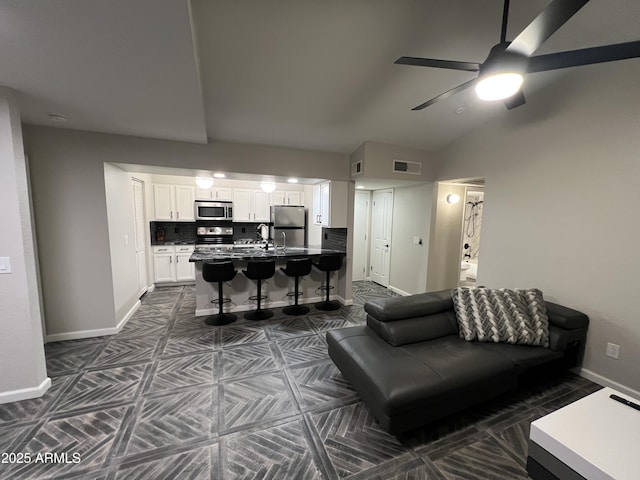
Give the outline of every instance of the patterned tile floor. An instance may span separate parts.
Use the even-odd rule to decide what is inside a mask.
[[[363,304],[367,299],[394,294],[370,282],[354,283],[354,305],[329,313],[314,311],[300,318],[286,317],[278,308],[272,320],[256,323],[243,320],[223,327],[208,327],[195,315],[194,287],[161,287],[146,296],[137,313],[117,336],[46,344],[47,363],[53,386],[42,398],[0,405],[0,453],[15,453],[35,459],[38,453],[59,454],[55,462],[0,463],[0,479],[27,479],[74,478],[102,480],[139,479],[428,479],[527,479],[524,468],[529,424],[533,420],[600,388],[594,384],[568,373],[533,383],[519,391],[398,438],[383,433],[366,407],[327,356],[324,333],[330,329],[365,323]]]

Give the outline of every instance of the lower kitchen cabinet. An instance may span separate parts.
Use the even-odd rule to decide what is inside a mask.
[[[194,249],[194,245],[179,245],[177,246],[153,246],[154,283],[167,283],[195,281],[195,264],[188,261]]]

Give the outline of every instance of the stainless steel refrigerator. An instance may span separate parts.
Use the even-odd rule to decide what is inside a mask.
[[[270,236],[276,245],[281,246],[284,242],[287,247],[300,246],[307,246],[306,229],[306,211],[305,207],[299,206],[271,206],[271,217]]]

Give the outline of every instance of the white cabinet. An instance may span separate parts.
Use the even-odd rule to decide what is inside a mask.
[[[331,225],[330,219],[331,203],[331,182],[324,182],[313,187],[313,209],[312,222],[313,224],[327,227]]]
[[[186,246],[153,246],[153,253],[154,277],[154,283],[180,282],[191,281],[195,281],[195,264],[188,261],[194,250],[194,246],[188,245]]]
[[[232,219],[236,222],[268,222],[270,219],[270,199],[269,194],[261,190],[235,188],[233,194],[234,210]]]
[[[270,201],[271,205],[289,205],[304,206],[304,192],[300,191],[275,191],[270,194]]]
[[[203,189],[196,187],[196,198],[199,199],[215,200],[226,201],[233,201],[233,188],[229,187],[215,187],[208,189]]]
[[[195,187],[181,185],[153,184],[154,198],[154,220],[173,221],[194,221],[194,209]]]

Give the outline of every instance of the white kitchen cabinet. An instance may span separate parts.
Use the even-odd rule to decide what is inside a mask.
[[[194,221],[194,211],[195,187],[181,185],[153,184],[154,198],[154,219],[160,221]]]
[[[190,245],[180,246],[153,246],[153,253],[154,277],[154,283],[167,283],[193,281],[195,280],[195,265],[189,259],[194,250],[194,246]]]
[[[233,194],[234,210],[232,219],[236,222],[268,222],[270,219],[270,198],[269,194],[261,190],[253,189],[247,189],[235,188]]]
[[[331,182],[324,182],[313,187],[313,211],[312,220],[313,224],[328,227],[331,225],[330,219],[331,203]]]
[[[233,188],[229,187],[215,187],[208,189],[203,189],[196,187],[196,198],[199,199],[210,200],[229,201],[233,201]]]
[[[304,192],[300,191],[275,191],[270,194],[270,201],[271,205],[289,205],[304,206]]]

